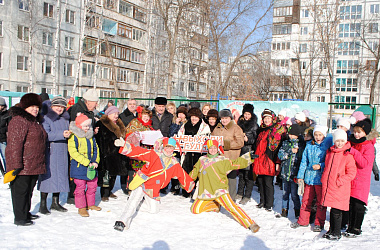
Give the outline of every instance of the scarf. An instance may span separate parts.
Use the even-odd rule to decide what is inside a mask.
[[[152,124],[152,120],[150,118],[149,121],[145,123],[139,116],[137,119],[143,126],[148,127],[152,130],[153,130]]]
[[[363,142],[365,142],[367,138],[365,137],[359,138],[361,139],[356,139],[354,136],[354,134],[351,134],[349,138],[349,140],[352,144],[353,145],[351,146],[359,151],[361,151],[362,146]]]

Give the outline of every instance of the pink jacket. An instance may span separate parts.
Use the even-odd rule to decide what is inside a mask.
[[[333,146],[327,150],[325,161],[325,167],[321,178],[322,186],[322,199],[321,203],[323,206],[330,207],[345,211],[349,211],[349,204],[351,188],[351,182],[354,178],[356,174],[356,167],[354,158],[351,154],[347,152],[351,146],[350,142],[347,142],[343,148],[336,148]]]
[[[367,206],[368,200],[368,196],[370,191],[371,175],[373,164],[375,157],[374,150],[374,146],[376,139],[371,140],[367,140],[361,143],[356,144],[352,144],[352,148],[351,148],[350,152],[353,156],[355,160],[357,168],[357,173],[354,179],[351,184],[351,197],[356,198],[366,203]]]

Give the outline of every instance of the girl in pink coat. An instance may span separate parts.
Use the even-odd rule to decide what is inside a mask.
[[[347,133],[341,129],[337,129],[333,135],[333,140],[335,145],[327,150],[325,161],[325,168],[323,172],[321,180],[322,184],[322,194],[321,205],[327,207],[331,207],[330,214],[330,230],[322,237],[332,240],[339,240],[341,237],[341,233],[342,213],[349,210],[349,204],[351,188],[351,182],[354,178],[356,174],[356,167],[354,158],[348,151],[351,147],[350,142],[347,142]]]
[[[370,189],[371,175],[374,159],[374,145],[376,141],[376,137],[372,135],[378,132],[371,133],[372,123],[368,118],[355,124],[354,129],[354,133],[350,136],[350,140],[352,147],[349,152],[352,154],[355,160],[357,168],[357,173],[351,184],[351,189],[349,213],[349,227],[343,235],[347,237],[355,237],[361,234],[361,228],[368,201],[368,197]]]

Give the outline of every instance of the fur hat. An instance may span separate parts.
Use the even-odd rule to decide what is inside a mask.
[[[167,103],[167,99],[164,97],[156,97],[155,100],[155,104],[158,105],[166,105]]]
[[[297,136],[301,135],[302,131],[301,125],[300,127],[298,124],[294,124],[292,125],[291,126],[291,127],[288,133],[289,135],[293,135]]]
[[[199,118],[200,119],[202,119],[203,115],[200,109],[198,108],[196,108],[192,107],[188,112],[188,117],[195,116]]]
[[[359,127],[363,129],[367,136],[369,134],[372,128],[372,123],[370,119],[366,118],[366,119],[360,121],[355,124],[354,127]]]
[[[355,123],[363,120],[367,118],[364,114],[364,113],[360,111],[356,111],[352,113],[351,117],[355,118],[356,119],[354,123],[351,124],[355,124]]]
[[[34,93],[29,93],[22,96],[22,97],[19,103],[19,107],[23,109],[25,109],[31,106],[38,106],[40,110],[42,107],[42,101],[40,96]]]
[[[266,116],[273,118],[271,119],[275,119],[275,114],[272,110],[266,109],[262,112],[261,116],[263,120]]]
[[[300,120],[298,121],[305,122],[306,120],[306,115],[302,112],[297,112],[295,115],[295,119]]]
[[[91,123],[91,119],[89,119],[86,115],[82,114],[80,114],[76,117],[75,121],[75,125],[79,128],[82,128],[82,124],[85,122],[89,120]]]
[[[118,108],[115,106],[110,106],[106,109],[105,114],[106,115],[110,115],[114,113],[120,113]]]
[[[252,104],[246,103],[243,107],[242,114],[244,115],[245,112],[249,112],[253,117],[254,110],[254,106]]]
[[[336,129],[334,133],[333,134],[333,142],[335,143],[336,140],[340,139],[345,141],[346,143],[347,141],[347,134],[344,130],[340,129]]]
[[[177,117],[179,113],[183,113],[187,118],[188,114],[188,111],[186,107],[182,106],[178,107],[178,108],[176,112],[177,115]]]
[[[314,136],[316,132],[321,132],[324,136],[325,138],[327,135],[328,127],[323,125],[316,125],[314,128],[313,132],[313,136]]]
[[[218,119],[219,112],[215,109],[210,109],[208,112],[206,117],[208,118],[213,117],[217,119]]]
[[[226,117],[230,117],[232,120],[233,118],[231,111],[228,109],[221,109],[223,110],[219,111],[219,117],[221,118]]]
[[[7,105],[4,98],[0,97],[0,106],[7,106]]]
[[[342,126],[346,128],[348,129],[346,130],[350,130],[351,125],[350,120],[349,118],[344,117],[340,117],[337,122],[337,126]]]
[[[60,106],[66,108],[67,106],[67,102],[66,98],[59,96],[57,96],[53,98],[51,102],[51,106]]]
[[[90,101],[97,102],[99,101],[99,98],[97,93],[95,89],[89,89],[84,93],[83,97],[86,101]]]
[[[200,103],[198,102],[191,102],[188,104],[192,107],[190,108],[196,108],[200,109]]]

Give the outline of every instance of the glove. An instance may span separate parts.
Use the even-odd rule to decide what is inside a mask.
[[[19,169],[12,170],[8,172],[4,175],[4,181],[3,179],[4,184],[8,183],[14,180],[19,173],[24,169],[22,168],[17,168]]]
[[[375,175],[375,181],[379,181],[379,173],[378,173],[376,174]]]
[[[115,146],[119,147],[123,147],[125,144],[125,142],[123,138],[121,136],[120,138],[115,140],[114,143]]]
[[[253,152],[255,151],[250,151],[250,156],[252,160],[253,160],[259,157],[258,155]]]

